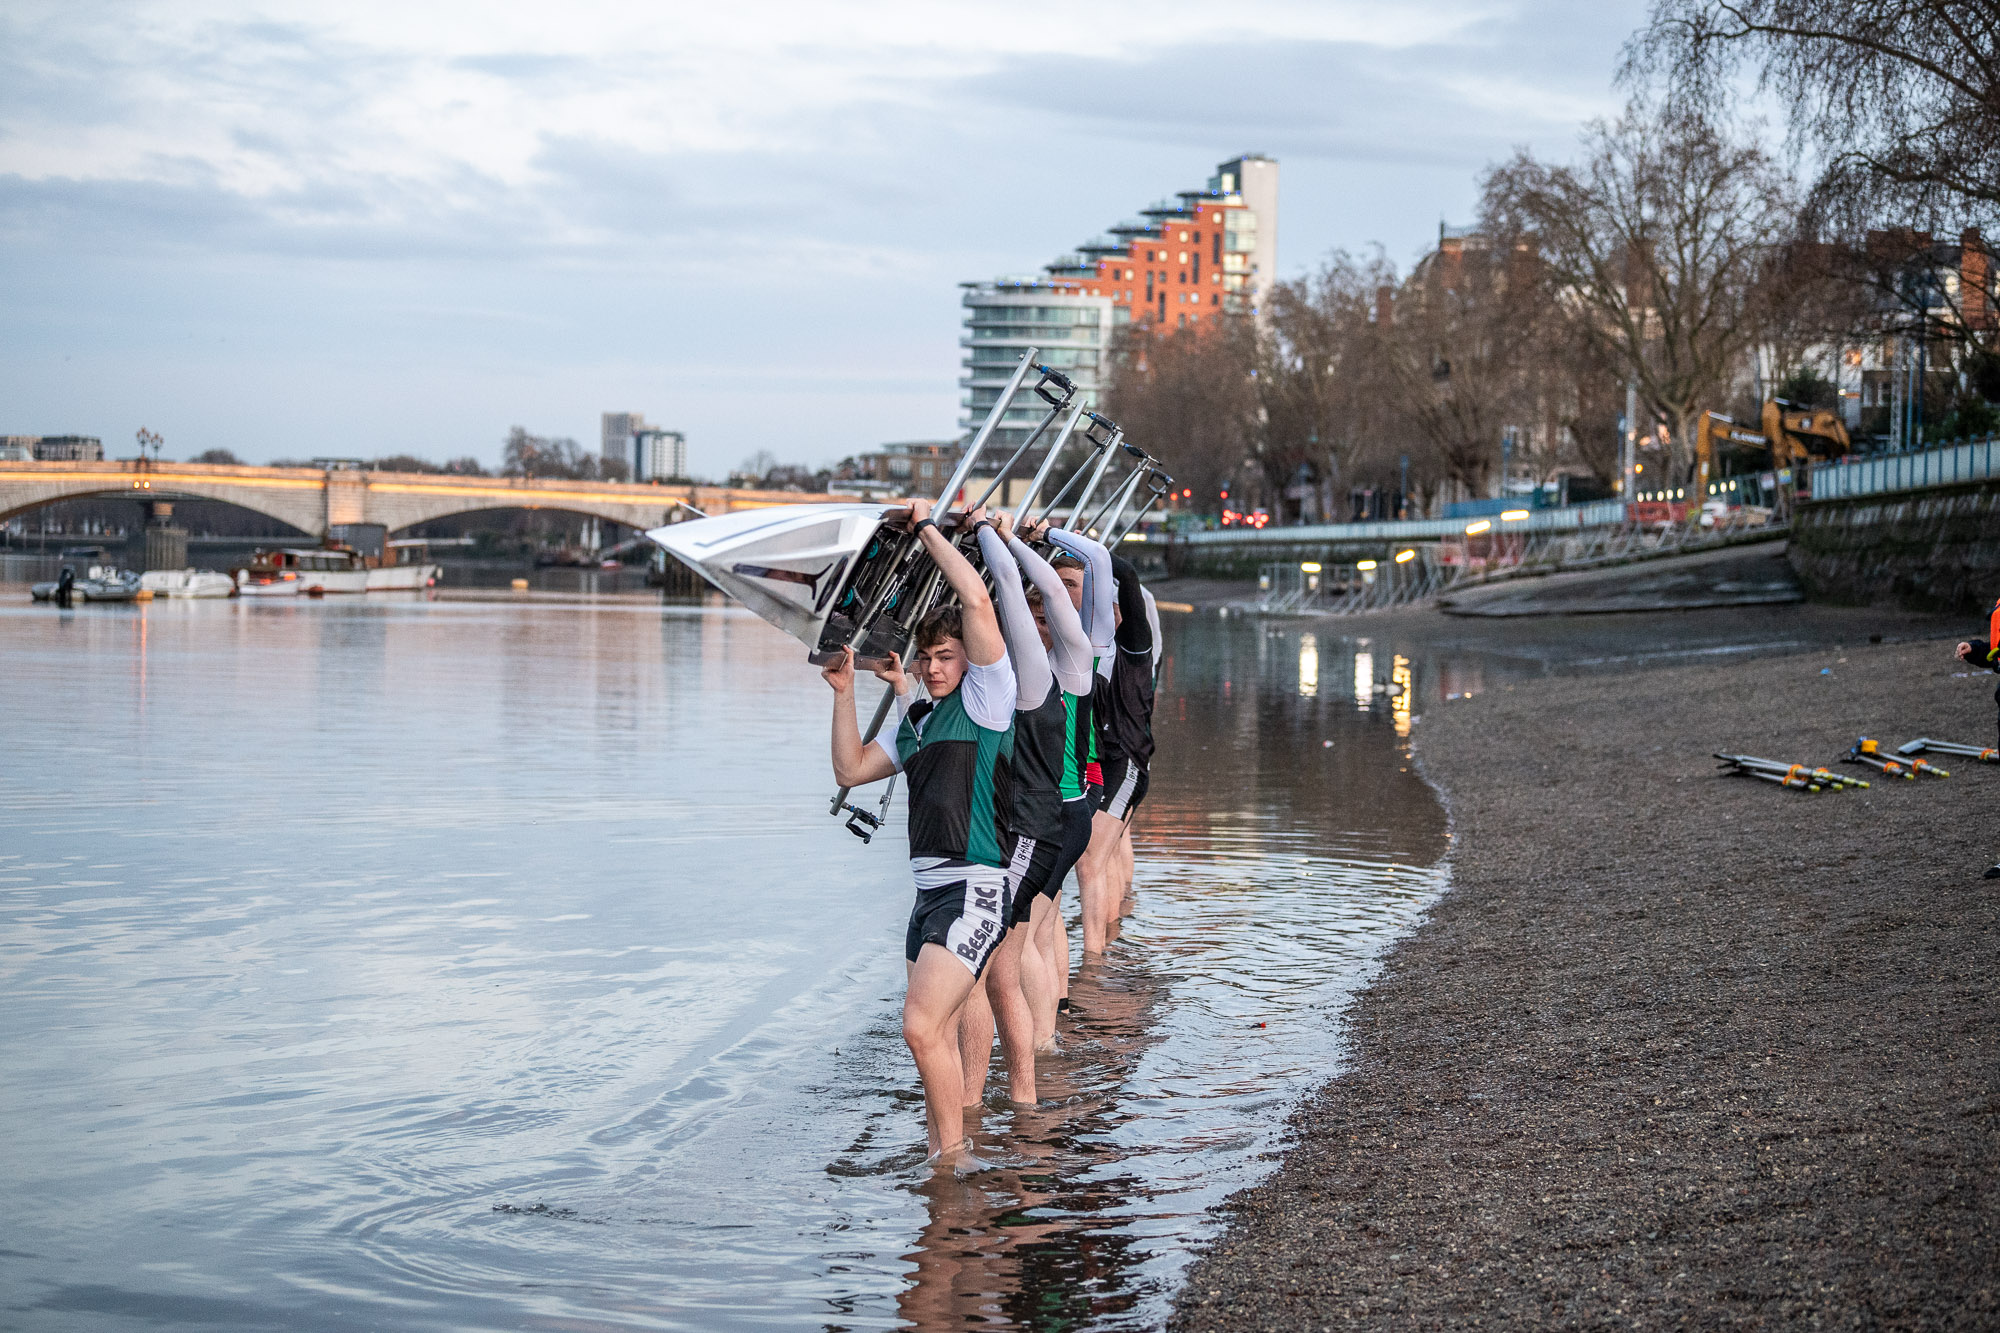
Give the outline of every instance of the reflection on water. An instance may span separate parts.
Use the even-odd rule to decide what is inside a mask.
[[[0,703],[15,720],[0,760],[0,966],[11,1008],[0,1044],[10,1256],[0,1286],[11,1324],[50,1329],[134,1319],[170,1326],[697,1328],[1152,1327],[1221,1199],[1270,1168],[1287,1107],[1337,1065],[1336,1012],[1438,886],[1443,819],[1397,739],[1444,693],[1441,672],[1402,654],[1378,682],[1382,649],[1213,618],[1170,618],[1157,718],[1161,752],[1139,826],[1138,909],[1120,946],[1074,979],[1076,1009],[1036,1110],[985,1109],[975,1133],[994,1170],[961,1179],[923,1171],[921,1097],[899,1034],[900,944],[909,891],[899,834],[863,846],[827,817],[826,692],[793,643],[744,614],[652,603],[194,602],[54,611],[0,589]]]

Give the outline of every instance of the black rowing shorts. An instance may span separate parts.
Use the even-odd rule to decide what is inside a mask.
[[[1053,840],[1024,837],[1017,838],[1015,851],[1007,869],[1009,911],[1007,917],[1008,927],[1025,924],[1030,919],[1033,897],[1049,879],[1061,856],[1063,845]]]
[[[1145,797],[1149,784],[1149,772],[1146,766],[1125,756],[1102,760],[1105,779],[1105,796],[1102,807],[1106,813],[1120,820],[1127,820]]]
[[[1046,883],[1038,887],[1038,891],[1053,899],[1059,900],[1063,883],[1089,846],[1094,815],[1100,803],[1090,795],[1064,804],[1064,837],[1059,857]]]
[[[1008,873],[1002,869],[980,865],[965,865],[919,873],[916,899],[906,932],[906,959],[916,963],[925,944],[935,944],[948,950],[977,977],[1006,933],[1008,908]],[[925,887],[925,881],[948,873],[955,878],[934,887]]]

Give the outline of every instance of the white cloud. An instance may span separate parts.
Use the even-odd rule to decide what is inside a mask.
[[[1612,107],[1610,68],[1639,3],[1531,8],[1482,0],[1415,5],[1091,0],[1044,15],[1003,3],[400,4],[15,3],[0,12],[0,297],[15,318],[0,340],[0,395],[52,429],[95,412],[144,413],[134,384],[175,398],[189,435],[268,457],[256,434],[302,381],[317,385],[294,455],[359,437],[426,454],[491,450],[493,420],[588,438],[595,396],[713,431],[722,467],[758,447],[812,459],[952,427],[958,279],[1029,270],[1154,198],[1198,183],[1231,152],[1266,150],[1284,163],[1283,264],[1303,270],[1330,247],[1384,240],[1404,259],[1443,215],[1465,216],[1478,166],[1524,141],[1560,151],[1580,116]],[[411,381],[427,358],[439,364],[435,404],[413,413]],[[879,432],[852,393],[833,403],[836,381],[875,395]],[[66,355],[96,368],[88,380],[50,370]],[[235,384],[246,345],[266,370]],[[768,412],[731,411],[742,394],[763,397]],[[474,440],[445,440],[455,423],[476,422]]]

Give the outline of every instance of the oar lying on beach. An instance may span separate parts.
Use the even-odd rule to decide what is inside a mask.
[[[1918,755],[1929,751],[1972,758],[1981,762],[2000,763],[2000,749],[1986,748],[1928,738],[1918,738],[1899,747],[1897,753],[1903,756]]]
[[[1734,771],[1791,788],[1815,792],[1825,789],[1866,788],[1870,784],[1823,768],[1815,768],[1752,756],[1717,752],[1714,756]]]
[[[1914,781],[1917,775],[1907,762],[1891,758],[1880,752],[1879,743],[1863,736],[1843,757],[1843,761],[1861,764],[1872,767],[1887,775]]]

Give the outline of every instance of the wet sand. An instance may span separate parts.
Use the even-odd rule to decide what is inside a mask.
[[[1924,734],[1992,745],[1994,676],[1955,677],[1947,641],[1971,626],[1878,613],[1773,607],[1818,647],[1645,670],[1643,654],[1585,675],[1559,674],[1432,707],[1417,729],[1417,757],[1453,812],[1453,887],[1348,1013],[1351,1063],[1296,1115],[1297,1142],[1277,1174],[1233,1199],[1230,1229],[1193,1269],[1172,1321],[1176,1329],[1726,1324],[1917,1328],[1991,1326],[2000,1319],[2000,883],[1980,876],[2000,855],[2000,766],[1944,762],[1954,777],[1815,796],[1716,773],[1711,751],[1736,750],[1829,765],[1863,732],[1894,744]],[[1504,634],[1530,652],[1537,633],[1551,663],[1574,658],[1577,635],[1634,644],[1706,633],[1739,611],[1510,623]],[[1463,634],[1436,615],[1412,631]]]

